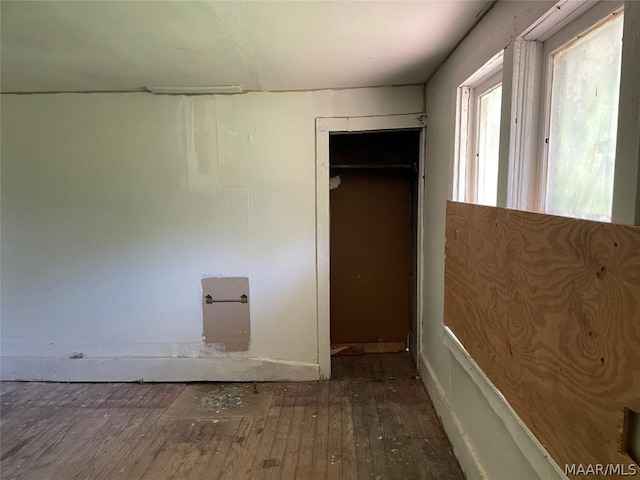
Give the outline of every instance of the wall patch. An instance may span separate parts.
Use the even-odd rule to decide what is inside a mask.
[[[203,334],[204,341],[208,344],[215,343],[228,352],[237,351],[248,351],[250,339],[249,279],[245,277],[214,277],[202,279]]]

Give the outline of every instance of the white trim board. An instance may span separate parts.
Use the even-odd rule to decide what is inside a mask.
[[[495,413],[502,421],[517,446],[541,479],[564,479],[568,478],[559,466],[546,451],[542,445],[516,413],[499,390],[493,384],[475,362],[454,334],[448,327],[444,326],[444,343],[455,359],[469,375],[480,390]]]
[[[56,357],[1,357],[0,380],[29,381],[103,382],[130,382],[134,381],[161,382],[221,381],[226,382],[249,381],[313,381],[318,379],[318,364],[284,361],[266,358],[223,357],[177,358],[121,357],[87,357],[75,359]]]
[[[422,129],[420,142],[424,144],[426,119],[426,114],[408,114],[404,115],[393,115],[358,117],[316,117],[316,253],[318,354],[320,379],[329,379],[331,375],[330,340],[330,297],[329,206],[329,133],[342,133],[405,129]],[[422,224],[424,197],[424,150],[421,145],[418,173],[418,208],[417,259],[419,271],[423,262],[423,222]],[[417,338],[421,340],[422,308],[422,282],[421,275],[417,277]]]
[[[490,478],[485,469],[478,455],[473,448],[472,444],[461,422],[449,402],[448,397],[442,385],[435,374],[427,359],[421,354],[419,358],[419,368],[421,372],[421,378],[424,385],[439,417],[448,439],[452,445],[455,456],[468,480],[483,479],[489,480]]]
[[[625,3],[621,0],[594,1],[590,0],[561,0],[506,48],[505,63],[512,74],[504,80],[511,83],[510,114],[508,122],[501,122],[509,139],[508,152],[509,163],[506,208],[544,212],[546,192],[546,148],[545,141],[549,118],[550,72],[548,62],[551,52],[622,8]],[[612,218],[620,218],[623,223],[631,223],[627,211],[627,202],[617,200],[633,194],[637,188],[634,175],[619,175],[619,161],[616,153]],[[630,41],[622,45],[629,47]],[[618,122],[622,125],[629,122]]]

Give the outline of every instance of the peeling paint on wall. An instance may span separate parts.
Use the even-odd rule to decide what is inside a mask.
[[[186,170],[182,188],[190,191],[202,193],[209,192],[216,192],[222,189],[219,179],[219,164],[216,108],[214,98],[204,100],[194,101],[190,98],[182,98],[178,104],[176,125],[177,130],[184,129],[184,133],[177,136],[185,141],[181,148],[184,152],[184,157],[186,161]]]

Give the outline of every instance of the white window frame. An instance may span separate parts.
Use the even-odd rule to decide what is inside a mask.
[[[544,213],[546,208],[547,167],[548,149],[546,141],[549,130],[552,74],[550,61],[552,53],[580,36],[589,32],[623,10],[624,1],[620,0],[595,2],[586,0],[564,0],[559,3],[514,42],[513,51],[512,106],[511,110],[507,207]]]
[[[541,149],[537,197],[537,208],[541,212],[546,212],[546,203],[548,180],[549,143],[548,143],[550,127],[553,72],[553,54],[578,39],[593,31],[623,12],[622,1],[612,10],[613,2],[601,2],[573,21],[544,42],[542,50],[542,70],[545,76],[542,85],[542,103],[541,124],[539,142]]]
[[[478,167],[477,155],[478,145],[479,101],[480,97],[494,89],[503,82],[503,51],[500,51],[457,88],[456,134],[452,198],[458,201],[472,203],[477,203]]]
[[[481,179],[480,172],[480,163],[485,160],[480,157],[480,132],[481,98],[502,86],[502,81],[503,71],[501,70],[490,78],[486,80],[475,88],[475,107],[476,119],[473,132],[474,136],[473,142],[474,148],[472,152],[473,177],[472,179],[473,183],[467,182],[470,187],[469,194],[470,201],[474,203],[480,204],[479,195]],[[498,206],[498,189],[499,171],[497,171],[496,186],[495,196],[497,201],[490,206]],[[502,114],[500,109],[500,120],[502,120]],[[498,170],[499,168],[499,157],[498,159]],[[499,146],[499,138],[498,140],[498,148]],[[498,149],[498,157],[499,155],[499,147]]]

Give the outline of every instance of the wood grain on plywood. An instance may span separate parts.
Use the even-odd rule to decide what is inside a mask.
[[[445,288],[445,321],[476,362],[558,464],[630,464],[630,458],[619,451],[620,430],[624,407],[640,410],[640,228],[450,202],[447,206]]]

